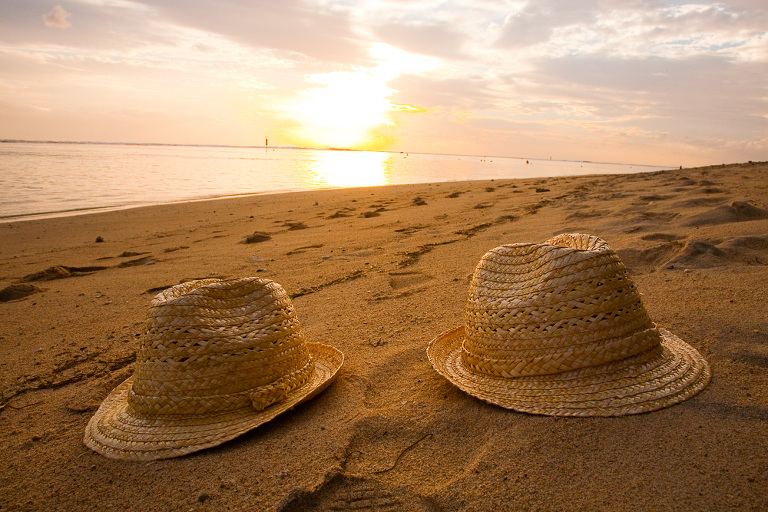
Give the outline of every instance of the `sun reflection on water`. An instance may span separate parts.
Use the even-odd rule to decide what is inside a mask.
[[[327,151],[319,152],[318,157],[313,166],[316,183],[321,185],[336,187],[355,187],[383,185],[387,183],[386,168],[386,162],[390,154],[377,152],[335,151]]]

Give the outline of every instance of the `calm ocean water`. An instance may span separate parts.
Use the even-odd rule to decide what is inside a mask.
[[[246,194],[348,187],[464,180],[563,176],[572,175],[630,173],[660,170],[662,167],[501,157],[269,148],[52,143],[15,143],[0,143],[0,220],[41,215],[57,216],[80,212]]]

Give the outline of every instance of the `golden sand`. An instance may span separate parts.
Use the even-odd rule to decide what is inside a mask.
[[[158,206],[71,217],[0,224],[0,498],[0,510],[512,510],[768,510],[768,163],[689,169],[647,174],[445,183],[269,195]],[[629,267],[651,318],[703,353],[714,373],[710,386],[686,402],[651,413],[615,418],[561,418],[529,415],[491,406],[460,391],[431,369],[424,349],[438,333],[461,324],[469,277],[486,250],[505,243],[539,242],[562,232],[590,233],[605,239]],[[110,390],[132,374],[135,351],[151,298],[159,291],[185,280],[208,277],[260,276],[278,281],[290,294],[308,340],[330,344],[345,352],[345,362],[337,381],[320,396],[226,444],[181,458],[143,463],[109,460],[87,449],[82,442],[85,425]],[[264,233],[260,242],[243,243],[254,232]]]

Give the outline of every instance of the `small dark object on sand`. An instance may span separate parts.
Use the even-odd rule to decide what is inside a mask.
[[[307,225],[302,222],[287,222],[283,225],[288,227],[289,231],[307,229],[308,227]]]
[[[256,230],[253,234],[246,237],[245,242],[247,244],[256,243],[266,241],[271,239],[271,237],[268,233],[257,231]]]
[[[104,238],[101,236],[97,236],[96,240],[95,238],[95,243],[100,243],[104,242]]]

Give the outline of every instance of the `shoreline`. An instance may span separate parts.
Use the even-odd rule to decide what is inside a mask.
[[[135,203],[120,205],[110,205],[98,207],[87,207],[17,215],[0,215],[0,224],[12,222],[18,222],[95,214],[139,208],[206,201],[216,201],[242,197],[294,193],[347,189],[351,190],[375,187],[385,187],[415,185],[423,185],[439,183],[456,183],[482,181],[492,181],[561,178],[576,176],[583,177],[593,177],[661,172],[669,171],[671,169],[658,170],[596,174],[567,175],[559,176],[547,176],[531,178],[495,178],[471,180],[456,180],[400,184],[396,183],[368,186],[343,187],[339,186],[274,190],[259,192],[248,192],[237,194],[182,199],[164,202]],[[578,161],[563,161],[567,162],[580,162]]]
[[[132,204],[87,208],[89,207],[69,210],[44,212],[19,215],[0,216],[0,224],[10,222],[19,222],[96,214],[118,211],[177,204],[233,199],[243,197],[278,194],[331,190],[335,188],[319,188],[310,190],[298,189],[290,189],[273,191],[257,192],[252,192],[208,197],[184,199],[165,202]]]
[[[623,174],[461,181],[259,194],[181,202],[19,222],[0,222],[0,294],[10,286],[27,295],[0,301],[0,449],[5,455],[0,474],[0,510],[269,510],[317,510],[361,506],[407,510],[588,510],[665,509],[724,510],[768,508],[768,439],[763,433],[768,423],[768,318],[763,308],[768,299],[768,234],[768,162]],[[432,369],[425,351],[430,339],[462,323],[470,277],[483,253],[502,244],[543,241],[562,232],[588,233],[605,239],[626,265],[652,320],[698,350],[712,367],[713,380],[701,393],[683,403],[649,413],[613,418],[567,418],[531,415],[492,406],[460,391]],[[230,442],[180,458],[141,463],[106,459],[82,445],[85,426],[109,391],[133,374],[136,350],[153,295],[190,278],[261,276],[281,283],[291,298],[307,340],[333,345],[345,354],[339,378],[319,396]],[[250,245],[244,239],[258,230],[271,238]]]
[[[247,194],[278,193],[285,191],[314,190],[353,185],[413,184],[470,179],[499,179],[573,175],[649,172],[665,169],[659,166],[565,160],[527,159],[520,157],[493,157],[421,153],[407,154],[392,152],[356,152],[333,155],[327,150],[299,149],[294,152],[269,151],[267,155],[252,148],[208,146],[146,146],[144,151],[137,145],[125,145],[123,149],[105,144],[94,146],[61,143],[59,148],[39,142],[39,148],[17,144],[3,152],[7,162],[0,170],[5,173],[8,186],[0,195],[0,222],[73,214],[179,201],[209,199]],[[29,176],[24,169],[36,170]],[[155,169],[165,169],[157,175]]]

